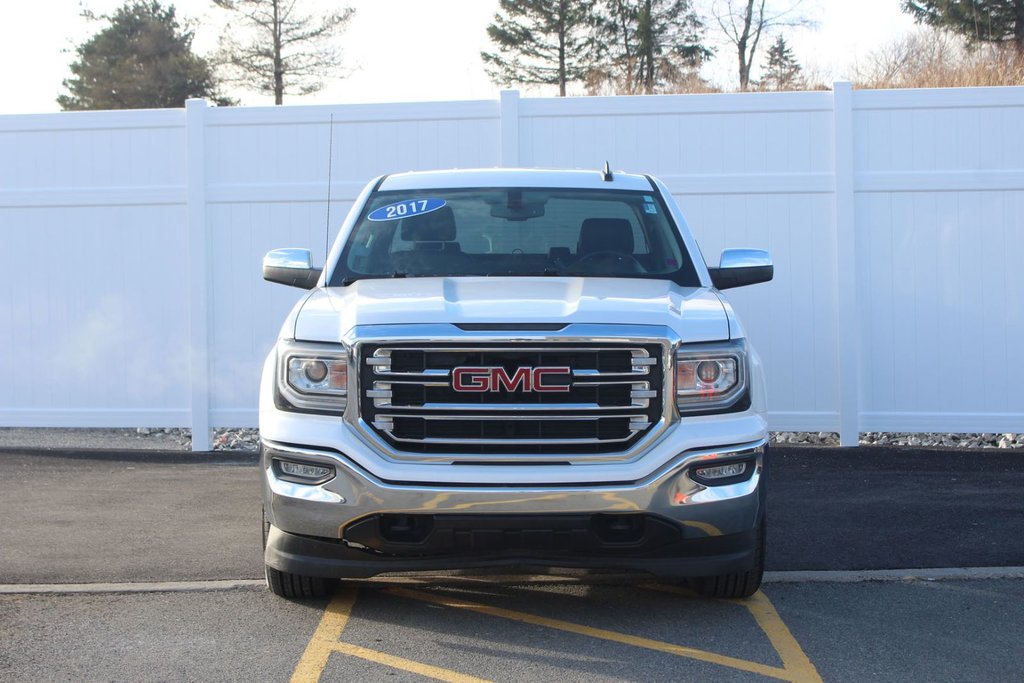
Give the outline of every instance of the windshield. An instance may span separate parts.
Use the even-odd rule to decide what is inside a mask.
[[[373,193],[349,238],[331,282],[332,286],[363,278],[453,276],[588,276],[671,279],[685,286],[700,286],[694,267],[664,207],[655,193],[583,189],[476,188]]]

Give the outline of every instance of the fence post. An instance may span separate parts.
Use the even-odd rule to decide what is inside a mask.
[[[833,92],[834,154],[834,213],[837,320],[839,367],[839,430],[841,446],[857,446],[859,442],[860,418],[860,376],[859,361],[860,333],[857,309],[856,232],[854,173],[853,93],[850,81],[834,82]]]
[[[208,332],[208,240],[206,220],[205,133],[205,117],[208,103],[203,99],[187,99],[186,104],[186,205],[188,233],[190,338],[190,362],[191,392],[190,415],[193,451],[210,451]]]
[[[516,167],[520,165],[519,156],[519,102],[520,96],[518,90],[501,90],[499,106],[500,112],[500,132],[499,163],[500,167]]]

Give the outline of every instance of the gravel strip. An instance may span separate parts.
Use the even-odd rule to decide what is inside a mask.
[[[190,430],[185,428],[89,429],[50,428],[0,428],[0,448],[101,448],[155,450],[191,450]],[[861,434],[860,445],[955,448],[960,449],[1024,449],[1024,433],[890,433],[868,432]],[[211,443],[214,451],[255,451],[258,446],[258,430],[251,428],[216,429]],[[827,446],[839,446],[839,435],[834,432],[771,432],[771,442],[775,444]]]
[[[865,432],[860,435],[859,443],[863,445],[954,448],[959,449],[1001,449],[1024,448],[1024,433],[899,433]],[[825,446],[839,446],[839,434],[834,432],[771,432],[771,442],[781,444],[801,444]]]

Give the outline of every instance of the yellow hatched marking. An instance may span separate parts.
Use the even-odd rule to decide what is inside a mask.
[[[783,662],[784,668],[794,676],[792,680],[809,683],[823,683],[820,675],[776,610],[774,606],[763,592],[759,591],[748,599],[732,601],[747,608],[767,636]]]
[[[748,599],[726,599],[721,601],[741,606],[748,610],[767,637],[782,661],[785,669],[790,675],[792,681],[803,683],[823,683],[820,675],[776,610],[773,604],[763,592],[759,591]],[[695,598],[693,591],[672,586],[656,585],[645,585],[651,589]]]
[[[334,645],[333,649],[340,653],[377,663],[393,668],[406,671],[449,683],[491,683],[487,680],[442,668],[414,661],[355,645],[339,642]]]
[[[331,653],[336,652],[449,683],[489,683],[487,680],[434,666],[417,662],[359,646],[340,642],[341,636],[349,620],[357,592],[352,588],[341,588],[328,605],[316,630],[311,638],[290,679],[291,683],[318,683],[328,662]]]
[[[605,640],[711,663],[782,680],[802,682],[809,679],[795,677],[795,673],[788,670],[693,648],[564,621],[444,596],[438,596],[415,590],[394,587],[385,591],[406,598],[474,612]]]
[[[348,622],[356,597],[356,590],[342,586],[328,605],[316,630],[311,638],[290,679],[291,683],[316,683],[320,678],[330,656]]]

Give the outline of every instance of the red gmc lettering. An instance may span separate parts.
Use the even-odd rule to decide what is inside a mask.
[[[510,379],[504,368],[499,367],[491,369],[491,391],[497,391],[503,389],[509,392],[513,392],[517,390],[518,385],[523,384],[523,391],[528,392],[533,390],[533,383],[531,375],[531,368],[523,367],[518,368]]]
[[[502,367],[458,367],[453,370],[452,389],[459,392],[492,392],[501,391],[514,392],[520,389],[524,392],[568,392],[570,388],[568,384],[553,384],[545,383],[545,377],[557,375],[566,376],[571,374],[571,369],[567,367],[542,367],[536,368],[520,367],[511,375]]]
[[[568,392],[570,388],[568,384],[544,385],[543,380],[544,376],[549,375],[570,375],[572,370],[568,367],[543,367],[539,368],[535,368],[533,374],[533,381],[534,391],[555,392]]]
[[[489,386],[490,368],[480,367],[456,367],[453,372],[453,382],[452,386],[453,390],[463,392],[483,392],[489,390]]]

